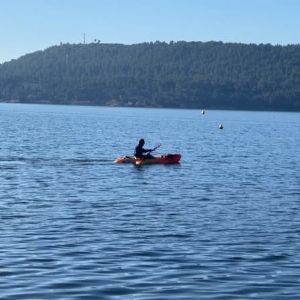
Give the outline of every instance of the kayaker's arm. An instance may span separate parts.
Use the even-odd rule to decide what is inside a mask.
[[[145,149],[143,148],[142,152],[145,153],[151,152],[155,150],[156,149]]]

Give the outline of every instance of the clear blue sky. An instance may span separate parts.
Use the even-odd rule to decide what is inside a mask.
[[[300,0],[0,0],[0,35],[1,39],[0,56],[0,63],[34,51],[43,49],[61,42],[78,43],[83,41],[83,34],[86,33],[86,43],[98,39],[105,43],[121,43],[130,44],[148,41],[176,41],[180,40],[193,41],[216,41],[249,43],[300,44]]]

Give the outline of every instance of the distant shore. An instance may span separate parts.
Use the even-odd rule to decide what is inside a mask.
[[[163,42],[143,43],[130,45],[94,43],[86,44],[63,44],[22,56],[18,59],[0,65],[0,100],[8,102],[88,105],[107,106],[136,107],[241,110],[268,111],[300,111],[300,92],[299,87],[300,75],[298,66],[300,45],[274,46],[267,44],[250,44],[211,42],[189,42],[182,41],[167,43]]]

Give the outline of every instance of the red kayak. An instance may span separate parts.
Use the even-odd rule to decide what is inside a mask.
[[[153,158],[149,158],[143,159],[137,158],[133,156],[124,156],[118,157],[115,161],[115,163],[133,163],[134,165],[153,164],[176,164],[180,162],[181,156],[180,154],[167,154],[165,155],[157,156]]]

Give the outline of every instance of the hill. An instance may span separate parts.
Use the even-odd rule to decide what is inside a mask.
[[[0,101],[8,101],[32,103],[77,104],[160,107],[224,109],[300,111],[300,45],[274,46],[267,44],[247,44],[212,42],[183,42],[166,42],[144,43],[131,45],[94,43],[90,44],[65,44],[51,47],[43,51],[38,51],[0,65]]]

